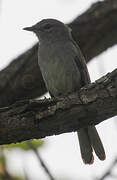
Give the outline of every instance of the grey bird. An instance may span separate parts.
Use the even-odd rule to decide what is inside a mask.
[[[48,91],[49,91],[51,95],[58,98],[59,97],[64,97],[71,93],[72,93],[78,90],[82,87],[90,83],[90,79],[84,57],[79,47],[72,37],[71,30],[68,26],[61,22],[57,20],[53,19],[43,19],[43,20],[34,25],[33,26],[24,28],[24,30],[32,31],[35,33],[39,40],[38,61],[43,78]],[[93,149],[100,160],[104,160],[106,156],[105,157],[105,152],[101,141],[97,131],[95,127],[93,126],[87,126],[89,127],[78,130],[78,135],[80,147],[81,155],[84,163],[87,164],[92,164],[94,160],[93,151]]]

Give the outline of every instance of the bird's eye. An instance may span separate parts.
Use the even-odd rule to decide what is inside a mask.
[[[50,24],[46,24],[44,27],[44,29],[45,29],[49,30],[52,26]]]

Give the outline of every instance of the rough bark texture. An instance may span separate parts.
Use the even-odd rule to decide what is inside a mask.
[[[95,125],[110,117],[117,115],[117,69],[111,73],[109,73],[105,76],[98,80],[94,83],[90,84],[86,87],[82,88],[78,93],[73,94],[66,98],[57,100],[53,99],[46,99],[38,101],[34,100],[30,100],[20,101],[8,107],[0,109],[0,144],[4,144],[13,143],[24,140],[35,138],[44,138],[45,136],[61,134],[62,133],[75,131],[79,129],[88,125]]]
[[[91,58],[96,56],[110,47],[117,43],[117,0],[104,0],[96,3],[88,9],[85,13],[78,17],[72,22],[68,25],[71,27],[74,40],[79,44],[86,58],[87,63]],[[0,107],[7,106],[19,100],[31,98],[36,98],[34,97],[40,96],[46,92],[46,90],[37,62],[37,52],[38,46],[37,44],[14,60],[10,65],[0,72]]]

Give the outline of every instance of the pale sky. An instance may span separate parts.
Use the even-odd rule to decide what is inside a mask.
[[[92,2],[97,2],[94,0],[53,0],[49,1],[45,0],[16,0],[7,1],[9,0],[3,0],[2,3],[0,18],[0,47],[1,51],[0,56],[0,70],[4,67],[15,57],[33,45],[37,40],[35,35],[31,33],[22,30],[23,27],[30,26],[39,21],[45,18],[55,18],[67,23],[69,22],[88,8]],[[86,180],[90,180],[101,176],[110,165],[114,159],[117,155],[117,144],[113,143],[113,139],[117,139],[117,127],[112,119],[102,123],[97,126],[98,130],[104,145],[107,156],[107,158],[103,163],[96,158],[94,165],[90,166],[85,166],[82,162],[79,151],[79,146],[76,134],[74,133],[69,133],[56,136],[47,137],[45,147],[40,150],[41,155],[56,179],[56,180],[60,180],[60,178],[65,177],[69,180]],[[22,167],[29,171],[28,172],[32,180],[49,180],[42,169],[38,164],[36,159],[32,152],[24,153],[19,153],[19,150],[14,152],[10,153],[9,159],[10,169],[16,172],[22,172]],[[117,46],[114,46],[111,50],[111,48],[100,56],[95,58],[94,61],[89,63],[88,67],[91,77],[92,81],[97,79],[109,71],[111,72],[117,65]],[[108,180],[112,180],[109,177]]]

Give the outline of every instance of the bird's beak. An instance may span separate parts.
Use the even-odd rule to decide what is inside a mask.
[[[30,26],[32,27],[27,27],[23,28],[23,30],[32,31],[36,30],[35,29],[34,26]]]

